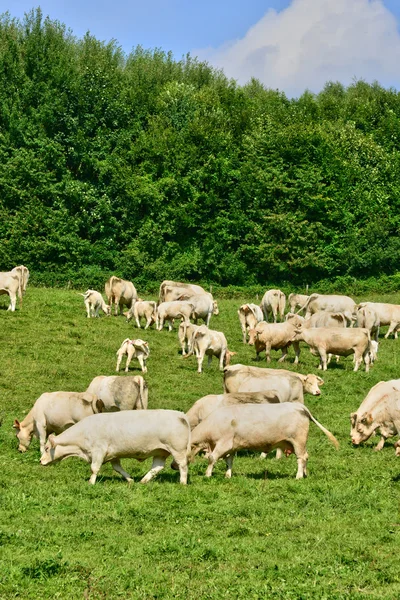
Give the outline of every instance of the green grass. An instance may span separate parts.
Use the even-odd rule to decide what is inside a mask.
[[[39,464],[39,445],[35,439],[27,453],[19,455],[12,425],[14,418],[22,419],[42,392],[58,390],[84,390],[95,375],[114,375],[117,348],[125,337],[141,337],[150,342],[151,354],[148,362],[149,408],[188,409],[196,399],[208,393],[222,393],[222,378],[216,361],[199,376],[195,359],[181,360],[176,332],[138,331],[122,317],[87,320],[82,299],[75,291],[29,288],[22,309],[13,314],[6,311],[7,297],[0,297],[0,415],[3,419],[0,435],[0,598],[82,598],[199,599],[241,598],[316,599],[391,599],[400,597],[400,575],[398,556],[400,540],[399,494],[400,463],[395,457],[392,440],[379,454],[372,450],[377,438],[358,448],[351,447],[349,413],[357,408],[371,387],[381,380],[400,377],[399,360],[400,340],[381,340],[378,361],[369,373],[353,373],[351,356],[328,368],[321,397],[306,396],[306,403],[316,418],[337,436],[341,444],[338,452],[312,423],[308,442],[309,478],[296,482],[296,458],[261,460],[257,454],[243,453],[234,460],[232,481],[224,480],[225,463],[218,463],[211,480],[204,479],[206,461],[199,456],[190,468],[189,484],[186,488],[178,484],[178,474],[167,467],[150,485],[128,484],[107,465],[102,467],[95,487],[89,486],[90,466],[74,458],[46,468]],[[231,349],[238,352],[233,361],[254,364],[254,349],[243,345],[236,308],[248,298],[220,301],[220,316],[212,318],[211,327],[225,332]],[[293,350],[286,368],[317,373],[318,360],[303,348],[299,367],[293,367]],[[151,464],[125,460],[123,465],[137,482]],[[370,299],[400,303],[400,294]],[[280,353],[273,353],[272,367],[276,367]],[[133,361],[131,373],[139,374],[137,362]]]

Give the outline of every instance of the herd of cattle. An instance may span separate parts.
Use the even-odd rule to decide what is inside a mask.
[[[180,470],[180,483],[187,483],[188,465],[199,451],[204,451],[208,459],[207,477],[211,476],[216,461],[223,457],[227,466],[226,477],[231,477],[233,458],[238,450],[249,449],[266,453],[277,448],[277,456],[295,454],[298,465],[296,479],[307,475],[307,440],[310,421],[317,425],[337,448],[338,440],[316,420],[304,404],[304,393],[318,396],[324,380],[313,374],[306,375],[282,369],[261,368],[240,364],[230,365],[230,353],[224,333],[209,329],[210,318],[218,313],[218,306],[212,295],[200,286],[170,281],[161,283],[158,302],[140,300],[132,283],[113,276],[105,283],[106,303],[99,292],[90,289],[83,295],[88,317],[98,317],[100,309],[109,316],[114,306],[115,316],[127,307],[126,318],[135,320],[138,329],[145,318],[145,330],[154,324],[160,332],[166,323],[171,332],[175,320],[181,320],[178,331],[183,358],[195,354],[200,374],[205,356],[218,358],[224,381],[224,393],[199,398],[186,414],[175,410],[148,409],[148,388],[143,376],[99,376],[94,378],[85,392],[52,392],[42,394],[22,422],[14,421],[20,451],[26,452],[34,435],[39,439],[42,466],[76,455],[92,464],[90,483],[94,483],[101,465],[106,461],[129,482],[133,480],[120,464],[120,458],[153,459],[151,469],[140,481],[147,483],[165,466],[166,459],[172,454],[172,467]],[[386,338],[393,333],[396,338],[400,323],[400,305],[365,302],[358,305],[348,296],[313,294],[309,296],[290,294],[288,300],[290,311],[285,316],[286,296],[279,290],[267,290],[260,305],[246,304],[239,307],[238,314],[244,343],[254,344],[257,356],[264,350],[269,363],[271,350],[282,350],[281,362],[286,358],[290,345],[295,349],[295,364],[300,360],[300,340],[308,345],[311,352],[319,357],[319,368],[326,370],[331,357],[354,355],[354,372],[364,361],[366,372],[376,357],[380,324],[389,326]],[[372,388],[356,412],[351,414],[351,440],[356,446],[379,432],[381,437],[375,450],[380,450],[388,437],[400,435],[400,380],[380,382]],[[7,273],[0,273],[0,294],[10,294],[10,311],[15,311],[17,293],[21,301],[29,278],[27,267],[20,266]],[[132,358],[137,358],[144,374],[150,351],[147,341],[124,339],[117,353],[117,373],[123,356],[127,354],[126,371]],[[400,455],[400,440],[395,445],[396,455]],[[197,325],[200,318],[205,324]]]

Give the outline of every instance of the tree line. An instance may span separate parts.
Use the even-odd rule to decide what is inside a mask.
[[[44,18],[39,8],[18,21],[3,13],[0,25],[0,271],[22,263],[28,266],[36,283],[48,284],[95,285],[113,272],[145,286],[165,278],[212,282],[218,285],[247,286],[270,283],[300,286],[340,277],[361,280],[395,275],[400,263],[400,97],[397,91],[358,80],[348,87],[329,81],[318,95],[306,91],[295,100],[254,80],[241,87],[222,72],[188,55],[180,61],[162,50],[137,47],[126,56],[116,42],[104,43],[89,34],[78,40],[64,24]]]

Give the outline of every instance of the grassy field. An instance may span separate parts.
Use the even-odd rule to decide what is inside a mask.
[[[261,460],[257,454],[243,453],[235,459],[232,480],[224,480],[225,463],[218,464],[210,481],[205,479],[206,460],[198,456],[190,468],[189,484],[186,488],[178,484],[178,474],[167,467],[150,485],[128,484],[108,465],[103,466],[95,486],[89,486],[90,466],[75,458],[45,468],[40,465],[37,439],[26,454],[19,454],[12,426],[14,418],[22,419],[42,392],[58,390],[84,391],[94,376],[114,374],[117,348],[125,337],[141,337],[150,343],[151,353],[148,363],[149,407],[186,410],[204,394],[222,392],[222,378],[216,361],[199,376],[195,359],[181,360],[176,332],[138,331],[121,316],[87,320],[82,299],[75,291],[28,288],[22,309],[13,314],[6,311],[7,297],[0,297],[0,415],[3,421],[0,433],[0,598],[111,599],[115,598],[166,599],[274,598],[281,599],[392,599],[400,597],[400,522],[399,509],[400,463],[395,457],[392,439],[379,454],[373,451],[376,437],[358,449],[351,446],[349,413],[357,408],[371,387],[382,380],[400,377],[399,362],[400,340],[381,340],[378,360],[368,375],[362,370],[353,374],[351,357],[328,367],[321,397],[306,396],[306,403],[316,418],[337,436],[341,444],[338,452],[315,426],[310,424],[308,478],[296,482],[296,458]],[[254,364],[255,349],[243,345],[236,310],[240,304],[253,298],[220,301],[220,315],[211,320],[211,327],[226,333],[230,349],[239,352],[232,361]],[[293,365],[293,350],[286,368],[318,374],[317,361],[304,347],[298,368]],[[127,459],[121,462],[137,481],[151,464]],[[400,303],[400,295],[368,299]],[[132,362],[131,373],[139,374],[137,362]],[[271,367],[276,367],[280,354],[275,352]]]

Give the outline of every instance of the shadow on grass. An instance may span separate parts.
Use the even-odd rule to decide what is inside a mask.
[[[266,469],[264,471],[257,473],[246,473],[248,474],[244,475],[250,479],[259,480],[263,480],[267,481],[270,480],[289,479],[293,478],[293,476],[288,474],[282,473],[272,473]]]

